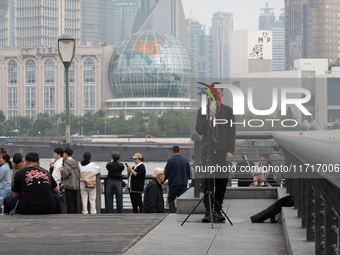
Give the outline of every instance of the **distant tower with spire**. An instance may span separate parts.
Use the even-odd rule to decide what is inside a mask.
[[[276,18],[273,11],[275,9],[269,7],[268,2],[266,2],[266,7],[259,9],[264,11],[259,17],[259,30],[268,30],[272,31],[273,40],[272,49],[273,54],[272,65],[272,71],[285,71],[285,42],[284,19],[284,13],[282,12],[278,18]]]

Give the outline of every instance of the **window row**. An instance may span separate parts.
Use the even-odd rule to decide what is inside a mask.
[[[36,87],[25,87],[25,98],[24,102],[25,110],[25,116],[36,118],[35,114],[37,106],[37,102]],[[7,97],[8,118],[13,118],[17,116],[18,110],[18,87],[9,87],[7,91]],[[49,87],[45,86],[44,91],[43,106],[44,112],[53,113],[53,114],[49,116],[53,116],[55,112],[56,102],[56,94],[55,87]],[[95,86],[85,86],[83,92],[83,103],[84,113],[89,112],[95,112]],[[75,112],[75,87],[71,85],[69,90],[70,96],[70,112],[74,114]],[[67,108],[66,107],[66,101],[65,86],[63,89],[63,109]]]
[[[89,58],[85,60],[84,64],[84,68],[83,79],[84,84],[95,84],[95,61]],[[44,71],[44,81],[46,85],[51,85],[55,84],[55,79],[56,75],[55,70],[55,62],[51,59],[45,60]],[[32,60],[28,60],[26,63],[26,85],[31,85],[36,84],[36,63]],[[18,68],[16,60],[10,60],[8,68],[8,84],[16,85],[18,81]],[[75,66],[73,61],[69,69],[69,79],[70,83],[75,83]],[[65,80],[65,72],[64,74],[64,82]]]

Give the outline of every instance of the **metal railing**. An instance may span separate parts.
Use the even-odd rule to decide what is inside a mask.
[[[278,142],[286,157],[286,165],[298,166],[298,169],[303,173],[293,178],[286,179],[287,192],[291,194],[294,198],[297,211],[297,215],[301,220],[301,227],[306,229],[306,240],[315,242],[315,254],[322,255],[339,254],[339,245],[340,241],[339,234],[340,192],[340,174],[334,171],[336,166],[339,166],[340,160],[339,150],[340,146],[339,142],[326,141],[307,138],[290,136],[279,134],[273,134],[274,139]]]
[[[340,198],[340,143],[332,141],[318,140],[298,136],[284,135],[280,133],[272,132],[238,132],[236,136],[239,139],[257,140],[274,139],[276,143],[280,146],[285,157],[285,165],[290,166],[297,171],[294,175],[290,174],[284,176],[288,193],[294,197],[298,217],[301,218],[301,227],[306,229],[306,240],[315,242],[315,254],[322,255],[339,254],[340,238],[339,230]],[[261,151],[266,151],[265,145],[260,149],[254,149],[256,146],[251,145],[244,148],[245,153],[256,155]],[[194,144],[195,154],[199,153],[200,140],[197,135],[192,137]],[[199,197],[199,188],[195,186],[195,197]],[[235,156],[241,152],[235,152],[234,160]]]
[[[100,210],[105,213],[105,201],[106,187],[107,175],[101,175],[100,178],[100,189],[97,189],[97,199],[99,198],[100,198]],[[127,175],[123,175],[123,180],[126,184],[126,187],[123,187],[123,207],[125,211],[127,210],[128,212],[132,210],[132,206],[131,204],[130,197],[127,185],[128,183],[128,179]],[[168,186],[166,182],[165,184],[162,185],[162,186],[164,202],[166,203]],[[145,180],[145,188],[152,178],[153,178],[152,175],[146,175]],[[115,198],[114,196],[114,207],[116,210]],[[97,203],[97,208],[99,208],[98,204],[99,200]]]

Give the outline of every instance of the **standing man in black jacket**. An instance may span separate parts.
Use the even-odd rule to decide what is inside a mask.
[[[231,123],[235,123],[235,119],[232,108],[228,106],[220,104],[219,100],[216,100],[217,104],[216,109],[210,108],[209,114],[205,115],[201,115],[201,109],[198,110],[196,125],[196,130],[198,134],[203,135],[202,144],[203,144],[201,152],[202,162],[203,166],[213,166],[228,167],[231,163],[233,157],[235,145],[235,126]],[[204,183],[204,193],[210,190],[219,204],[212,202],[213,214],[213,222],[225,222],[225,219],[220,210],[218,204],[222,206],[227,183],[228,183],[228,173],[221,173],[217,175],[205,176],[203,183]],[[204,201],[206,212],[202,222],[210,222],[211,220],[210,214],[208,196]],[[219,119],[227,120],[228,124],[218,124],[214,126],[213,123],[214,118]],[[217,88],[216,91],[221,99],[223,96],[223,88]],[[212,86],[213,88],[216,83],[213,83]]]
[[[143,211],[142,192],[143,194],[145,180],[146,170],[144,165],[142,161],[144,160],[141,154],[140,153],[136,153],[131,157],[134,161],[135,166],[131,167],[126,164],[127,170],[128,171],[129,183],[130,197],[133,208],[133,213],[138,213],[138,208],[140,213],[144,212]]]
[[[153,173],[153,177],[152,179],[147,186],[144,193],[144,199],[143,212],[146,213],[164,213],[164,202],[162,188],[162,184],[164,181],[164,170],[160,168],[155,168]]]
[[[117,151],[113,151],[111,155],[111,160],[106,166],[107,171],[108,169],[108,174],[106,184],[105,205],[106,213],[113,213],[113,196],[115,193],[116,201],[117,213],[124,213],[123,205],[122,176],[122,171],[124,170],[124,166],[123,164],[119,162],[120,157],[120,153]]]

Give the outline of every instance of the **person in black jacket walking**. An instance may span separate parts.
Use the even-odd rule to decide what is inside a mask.
[[[144,198],[143,213],[164,213],[164,202],[162,188],[162,184],[164,181],[164,170],[160,168],[155,168],[153,174],[153,178],[149,183],[146,188],[144,194]]]
[[[130,191],[130,197],[133,208],[133,213],[138,213],[138,208],[140,213],[144,212],[143,211],[143,208],[142,195],[144,188],[145,178],[146,172],[145,167],[143,163],[143,158],[141,154],[140,153],[136,153],[131,157],[134,161],[135,166],[131,167],[126,164],[127,170],[128,172],[129,182],[128,186]]]
[[[111,160],[108,164],[107,162],[106,168],[108,171],[108,175],[106,185],[105,203],[105,207],[106,213],[113,213],[113,197],[115,193],[116,201],[117,213],[124,213],[123,205],[122,176],[122,172],[124,169],[124,165],[118,161],[120,158],[120,153],[116,151],[113,151],[111,155]]]

